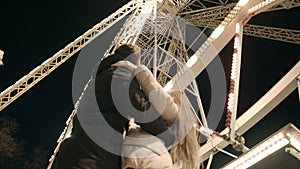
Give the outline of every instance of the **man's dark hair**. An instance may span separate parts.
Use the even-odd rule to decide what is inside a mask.
[[[115,53],[117,55],[121,56],[125,59],[123,60],[127,60],[137,65],[138,63],[139,65],[141,52],[140,46],[139,48],[137,45],[129,44],[124,44],[120,46],[115,50],[114,54]]]

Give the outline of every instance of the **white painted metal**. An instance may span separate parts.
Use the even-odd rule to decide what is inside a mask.
[[[0,66],[3,66],[4,65],[2,60],[3,58],[4,53],[1,49],[0,51]]]
[[[297,78],[300,73],[300,60],[283,78],[279,81],[262,97],[251,107],[238,118],[236,122],[236,131],[238,130],[241,135],[248,131],[252,127],[264,117],[275,107],[283,100],[293,91],[297,88]],[[200,148],[200,152],[201,160],[204,161],[208,158],[211,152],[215,149],[213,148],[218,147],[222,149],[229,145],[230,143],[225,141],[220,137],[215,137],[210,140],[204,145]],[[219,134],[221,135],[225,135],[229,133],[228,127]]]
[[[300,103],[300,74],[298,78],[297,77],[298,90],[299,101]]]
[[[138,2],[138,6],[134,13],[128,17],[125,23],[121,29],[118,34],[114,39],[109,48],[105,53],[104,55],[107,56],[113,52],[115,50],[111,48],[115,48],[120,44],[128,43],[132,44],[135,44],[142,30],[145,23],[148,19],[152,17],[153,12],[156,2],[155,0],[148,0],[150,1],[145,0],[141,0],[139,1]]]
[[[236,135],[235,125],[237,113],[238,102],[239,90],[240,74],[242,53],[242,43],[243,29],[243,25],[239,23],[237,23],[236,26],[236,33],[234,45],[234,52],[232,60],[231,76],[230,78],[233,82],[235,84],[230,84],[234,87],[233,91],[232,95],[233,93],[232,99],[233,97],[233,106],[231,114],[230,125],[230,132],[229,136],[230,140],[235,141],[235,133]],[[228,105],[226,106],[231,106],[228,100]],[[229,101],[230,97],[230,95],[228,99]],[[229,110],[230,110],[230,108],[226,108]]]
[[[0,94],[0,111],[2,110],[19,97],[40,81],[49,74],[66,61],[72,56],[101,34],[121,19],[127,15],[137,7],[137,1],[131,1],[125,5],[114,13],[112,14],[89,30],[68,45],[64,48],[59,51],[50,58],[45,61],[40,65],[33,70],[28,74],[23,77],[14,84],[2,92]]]
[[[231,3],[225,5],[217,6],[196,10],[187,11],[181,13],[185,19],[194,24],[201,27],[207,27],[213,29],[215,29],[221,22],[230,12],[234,7],[237,3]],[[300,30],[295,30],[283,28],[277,28],[259,25],[247,24],[244,27],[244,34],[247,35],[252,36],[274,40],[291,43],[300,44]],[[286,0],[282,2],[269,8],[262,12],[267,12],[271,11],[289,9],[294,8],[300,6],[300,0]]]
[[[210,0],[203,1],[197,0],[164,0],[158,4],[156,11],[156,1],[152,0],[133,0],[105,19],[44,62],[14,84],[0,94],[0,110],[2,110],[41,80],[94,39],[121,19],[133,12],[133,14],[129,16],[122,29],[116,37],[108,51],[111,51],[112,46],[124,42],[137,44],[144,50],[143,57],[143,63],[149,67],[154,66],[159,73],[157,78],[162,85],[171,79],[165,86],[172,88],[178,87],[180,89],[190,93],[195,96],[198,102],[198,105],[201,109],[201,102],[195,79],[225,46],[235,34],[235,25],[241,22],[244,24],[254,15],[269,9],[273,6],[278,6],[274,10],[284,6],[281,0],[270,0],[271,4],[255,9],[251,8],[263,1],[261,0],[242,0],[233,5],[221,0],[216,1]],[[232,135],[238,130],[240,134],[244,133],[259,121],[297,87],[297,83],[296,79],[299,75],[300,69],[299,61],[273,88],[238,119],[236,121],[236,125],[232,126],[233,130]],[[177,14],[191,15],[187,19],[194,22],[206,27],[216,28],[207,40],[196,52],[190,59],[184,44],[185,34],[184,30],[185,24],[173,18]],[[213,151],[216,147],[222,149],[229,144],[220,137],[215,137],[208,140],[206,144],[202,146],[200,154],[202,162],[217,152]],[[280,31],[275,39],[291,39],[299,44],[299,31],[287,30],[282,34]],[[249,31],[252,36],[267,37],[268,34],[261,33],[256,35],[255,33],[260,31],[252,31],[252,27],[258,28],[258,30],[267,30],[278,31],[274,28],[270,29],[266,27],[252,26],[248,31],[246,24],[244,35]],[[298,0],[290,0],[285,3],[286,8],[294,7],[300,4]],[[59,139],[59,143],[65,137],[70,128],[71,120],[68,120],[67,126]],[[217,5],[225,5],[207,9],[206,3]],[[178,73],[174,74],[170,74],[171,67],[176,67]],[[296,32],[291,38],[282,38],[282,36],[290,37],[290,32]],[[201,9],[194,13],[193,5]],[[230,130],[226,129],[220,135],[228,134]],[[207,127],[205,117],[202,117],[202,120]],[[202,22],[196,22],[198,18],[202,18]],[[155,53],[156,58],[153,58],[153,50]],[[155,13],[155,18],[151,18],[153,13]],[[151,65],[153,60],[155,60],[155,64]],[[224,20],[220,23],[218,19]],[[249,13],[250,8],[254,9]],[[76,112],[76,106],[73,112]],[[153,35],[153,30],[156,30]],[[178,57],[175,57],[175,52]]]
[[[206,41],[195,53],[190,60],[193,60],[193,63],[188,63],[186,66],[186,72],[177,74],[170,83],[178,83],[180,86],[180,88],[184,88],[192,81],[187,81],[187,79],[192,79],[197,77],[205,68],[216,56],[224,47],[231,39],[234,36],[236,23],[241,22],[246,19],[247,20],[255,14],[249,14],[248,10],[262,1],[260,0],[251,0],[244,6],[242,6],[238,3],[234,8],[228,15],[215,30]],[[280,3],[284,0],[280,0],[274,1],[272,3],[265,6],[261,9],[256,10],[255,13],[256,14],[260,13],[263,9],[267,9],[267,7],[271,7],[277,3]],[[190,76],[194,76],[192,78],[186,76]]]
[[[111,26],[135,9],[140,1],[136,0],[130,2],[89,30],[81,36],[61,50],[28,74],[20,79],[19,81],[9,87],[0,94],[0,111],[2,110],[11,103],[18,98],[54,70],[94,39]],[[212,28],[216,28],[220,23],[217,16],[223,16],[218,18],[220,19],[227,15],[230,9],[234,6],[231,4],[209,8],[207,8],[202,2],[197,0],[198,4],[196,6],[201,8],[201,10],[189,10],[186,13],[182,12],[181,14],[192,13],[192,16],[185,18],[196,25]],[[244,34],[254,36],[287,42],[300,44],[300,30],[294,30],[268,27],[264,26],[252,25],[248,24],[244,26]],[[300,0],[287,0],[272,7],[272,10],[283,9],[288,9],[300,6]],[[183,8],[190,6],[196,1],[193,0],[186,0],[181,3],[177,1],[179,8],[183,10]],[[212,17],[206,21],[203,17],[207,15]],[[159,10],[167,11],[160,8]]]

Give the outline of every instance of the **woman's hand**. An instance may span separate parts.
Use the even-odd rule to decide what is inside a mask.
[[[111,65],[114,66],[122,66],[128,68],[129,70],[134,71],[137,67],[137,66],[129,61],[121,60],[123,61],[119,61]]]

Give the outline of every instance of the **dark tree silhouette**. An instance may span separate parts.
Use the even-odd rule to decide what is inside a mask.
[[[46,168],[48,154],[46,150],[45,149],[41,147],[36,147],[32,149],[34,150],[27,151],[24,149],[26,140],[21,140],[21,139],[17,137],[16,132],[17,132],[18,124],[15,119],[13,119],[9,117],[0,117],[0,168],[3,169],[42,169]]]
[[[17,140],[15,135],[17,127],[18,126],[16,120],[6,117],[2,117],[4,118],[0,118],[0,168],[6,169],[7,168],[16,168],[19,164],[23,154],[22,143]]]
[[[31,160],[26,161],[24,167],[24,169],[41,169],[46,168],[46,163],[48,159],[48,153],[44,148],[40,147],[37,147],[33,149],[33,153],[32,153],[30,158]]]

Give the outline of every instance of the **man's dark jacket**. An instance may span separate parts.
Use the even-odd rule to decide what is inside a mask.
[[[154,120],[143,123],[138,123],[144,130],[154,135],[157,135],[163,132],[166,133],[162,138],[165,142],[167,146],[171,144],[173,140],[173,135],[167,129],[166,124],[155,109],[151,105],[148,99],[140,87],[137,80],[133,75],[131,71],[123,67],[115,67],[110,65],[124,59],[120,56],[116,55],[111,55],[101,61],[96,73],[93,73],[92,80],[81,98],[77,114],[74,118],[72,136],[64,141],[59,151],[53,164],[53,169],[83,168],[98,169],[116,169],[121,167],[121,158],[120,156],[122,144],[122,135],[128,124],[128,117],[133,117],[137,116],[141,120],[147,121],[147,118],[159,117]]]

